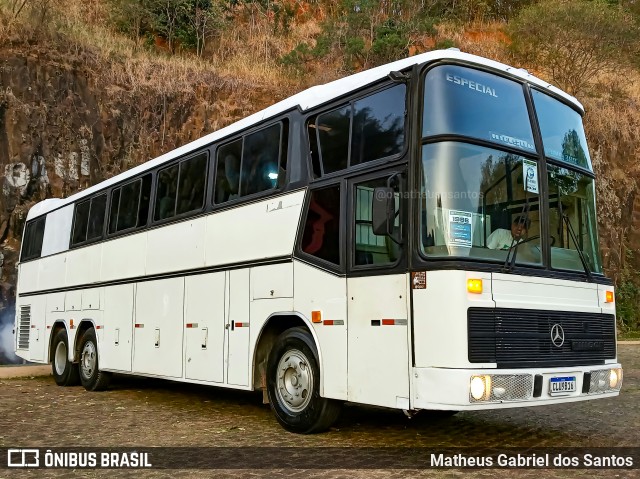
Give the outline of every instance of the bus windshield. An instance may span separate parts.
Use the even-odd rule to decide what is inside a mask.
[[[517,246],[516,265],[543,266],[542,221],[548,221],[548,244],[551,249],[551,268],[584,272],[581,252],[591,272],[602,273],[597,239],[594,184],[593,177],[571,169],[575,165],[589,171],[591,167],[580,115],[564,104],[540,92],[533,92],[539,120],[542,140],[546,153],[549,192],[541,191],[540,154],[536,150],[523,87],[516,82],[484,72],[453,65],[445,65],[431,69],[425,79],[420,178],[420,253],[427,258],[455,257],[503,263]],[[540,195],[547,195],[550,211],[541,213]],[[559,162],[561,167],[548,163]]]

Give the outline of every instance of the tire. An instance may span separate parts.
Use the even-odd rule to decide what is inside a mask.
[[[317,351],[313,338],[305,328],[298,327],[287,330],[279,336],[269,355],[267,367],[267,391],[271,408],[280,424],[287,430],[291,432],[305,434],[321,432],[329,428],[335,421],[340,413],[341,403],[338,401],[320,397],[319,392],[320,376]]]
[[[87,330],[81,338],[79,352],[79,372],[80,380],[84,388],[89,391],[101,391],[108,387],[111,377],[110,373],[99,370],[99,363],[96,334],[94,329],[92,328]]]
[[[57,330],[53,340],[52,347],[53,356],[52,357],[52,374],[57,385],[62,386],[74,386],[79,384],[79,378],[78,365],[71,362],[68,358],[69,345],[68,344],[68,337],[65,328]]]

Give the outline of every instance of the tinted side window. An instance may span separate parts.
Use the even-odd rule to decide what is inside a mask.
[[[280,149],[281,127],[280,123],[248,135],[244,137],[241,173],[241,195],[244,196],[274,188],[278,185],[279,167],[279,155]]]
[[[180,163],[178,194],[177,215],[201,209],[204,204],[207,164],[207,154],[202,154],[193,158]]]
[[[92,199],[91,202],[87,235],[87,240],[91,241],[102,237],[105,215],[107,194],[102,194]]]
[[[155,221],[169,218],[175,215],[179,170],[179,165],[177,164],[162,170],[158,174],[158,179],[156,191],[156,199],[154,217]]]
[[[40,257],[42,248],[46,217],[46,216],[30,222],[26,225],[24,239],[23,237],[22,255],[21,260],[23,261]]]
[[[340,185],[332,186],[312,191],[302,238],[302,251],[339,266],[340,262]]]
[[[86,241],[90,208],[91,200],[86,200],[79,203],[76,206],[74,218],[74,226],[71,244],[74,245]]]
[[[351,107],[347,106],[318,116],[316,124],[316,128],[320,145],[321,159],[323,167],[323,173],[327,174],[344,169],[348,166],[349,150],[350,126]]]
[[[309,121],[308,130],[310,139],[312,166],[315,177],[320,176],[320,164],[323,174],[329,174],[362,163],[399,154],[403,151],[405,135],[406,85],[397,85],[352,102],[348,105],[329,112],[320,114]]]
[[[117,226],[117,231],[120,231],[135,227],[137,224],[139,203],[141,180],[137,180],[122,187],[121,190]]]
[[[149,207],[151,187],[151,174],[148,174],[143,177],[135,180],[112,191],[111,204],[109,216],[109,233],[114,233],[145,225],[147,221]]]
[[[215,186],[214,199],[215,203],[220,204],[235,199],[239,197],[240,174],[240,162],[242,155],[242,139],[238,139],[218,149],[217,153]]]
[[[350,166],[365,162],[398,154],[402,152],[404,141],[404,130],[406,85],[398,85],[354,102],[354,111],[351,154],[350,159]]]

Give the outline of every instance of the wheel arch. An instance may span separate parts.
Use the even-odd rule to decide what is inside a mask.
[[[320,370],[320,393],[323,394],[323,384],[322,353],[316,332],[310,320],[299,312],[289,312],[273,312],[265,321],[257,337],[253,352],[251,385],[253,389],[259,390],[266,388],[266,378],[262,374],[263,370],[266,374],[266,363],[270,352],[277,338],[280,334],[288,329],[299,327],[303,327],[308,330],[312,337],[315,345],[318,356],[318,366]]]
[[[69,344],[70,339],[68,330],[66,325],[64,321],[58,318],[51,326],[51,332],[49,336],[48,347],[48,362],[53,362],[53,356],[55,353],[53,350],[53,343],[57,334],[61,330],[65,330],[67,337],[67,344]]]

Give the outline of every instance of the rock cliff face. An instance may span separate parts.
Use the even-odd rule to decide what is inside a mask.
[[[263,107],[274,100],[274,94],[266,95],[265,90],[223,80],[213,72],[194,72],[191,87],[176,89],[170,77],[155,82],[156,87],[132,85],[132,80],[114,83],[100,72],[105,68],[89,57],[69,61],[63,53],[15,50],[4,48],[0,51],[0,172],[3,176],[0,198],[0,251],[4,256],[0,305],[10,302],[16,278],[15,266],[22,230],[28,209],[36,202],[48,197],[64,197],[220,128]]]
[[[114,69],[87,53],[68,55],[64,52],[49,51],[37,46],[30,50],[23,47],[3,47],[0,51],[0,172],[3,176],[0,198],[0,252],[4,255],[2,268],[0,306],[10,302],[16,278],[15,264],[26,213],[34,203],[48,197],[64,197],[222,127],[278,100],[279,95],[262,88],[222,79],[213,72],[193,72],[193,78],[181,78],[182,88],[175,88],[174,80],[158,69],[156,80],[145,85],[136,84],[134,72],[125,72],[119,77],[112,75]],[[625,249],[640,250],[640,172],[637,117],[627,118],[626,124],[631,125],[630,132],[613,131],[600,115],[606,107],[594,100],[585,102],[588,111],[587,127],[598,178],[600,226],[604,263],[608,273],[615,278],[625,259]],[[147,79],[155,73],[147,69]]]

